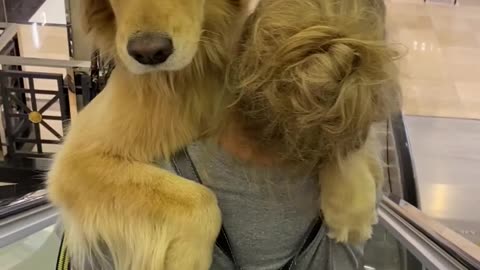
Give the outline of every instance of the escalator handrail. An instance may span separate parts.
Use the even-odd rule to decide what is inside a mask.
[[[392,127],[392,131],[394,138],[395,148],[397,153],[397,157],[399,169],[401,176],[401,182],[403,194],[403,199],[412,205],[416,207],[420,207],[420,202],[418,196],[418,188],[415,173],[414,166],[411,155],[410,146],[404,123],[403,116],[401,112],[400,112],[391,116],[390,121]]]
[[[380,209],[380,219],[382,223],[385,223],[384,215],[382,218],[382,213],[385,214],[382,210],[390,211],[405,221],[415,230],[426,236],[433,243],[444,251],[455,260],[463,265],[467,269],[475,270],[480,268],[480,247],[469,241],[459,234],[426,216],[425,214],[404,200],[395,200],[399,202],[397,203],[387,197],[383,197]]]
[[[0,64],[5,65],[28,66],[39,66],[43,67],[64,68],[73,68],[71,69],[77,68],[90,69],[91,61],[69,60],[54,59],[38,58],[26,57],[14,56],[0,55]]]
[[[12,200],[8,204],[4,206],[0,206],[0,220],[5,219],[9,217],[14,216],[31,209],[44,205],[48,204],[48,200],[47,197],[46,192],[37,191]]]

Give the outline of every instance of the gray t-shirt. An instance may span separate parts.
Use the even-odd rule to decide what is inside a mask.
[[[301,248],[312,224],[319,217],[317,181],[314,176],[288,173],[279,169],[253,168],[236,160],[217,147],[199,143],[193,145],[188,148],[189,153],[205,186],[209,187],[217,196],[222,213],[223,223],[228,235],[233,253],[238,267],[243,270],[278,270],[288,262]],[[323,225],[314,239],[299,257],[296,264],[290,269],[307,270],[337,269],[342,270],[361,269],[360,250],[348,246],[337,244],[326,236],[326,229]],[[213,264],[210,270],[235,270],[233,262],[216,246]],[[172,165],[164,164],[164,168],[174,172]]]

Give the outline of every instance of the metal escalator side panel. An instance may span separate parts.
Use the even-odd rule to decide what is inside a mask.
[[[444,226],[431,220],[427,217],[419,210],[404,201],[398,204],[384,197],[379,208],[379,216],[380,224],[391,234],[412,254],[429,270],[469,269],[473,270],[480,269],[480,248]]]
[[[418,197],[418,187],[416,179],[414,164],[412,159],[408,137],[405,127],[402,114],[400,113],[391,116],[390,125],[391,123],[391,131],[393,135],[393,141],[396,153],[397,154],[396,159],[398,163],[398,170],[400,174],[400,182],[402,190],[402,199],[417,207],[420,207],[420,201]]]
[[[0,220],[0,248],[7,246],[43,229],[54,224],[57,220],[58,216],[58,212],[50,204],[46,204],[4,219]]]

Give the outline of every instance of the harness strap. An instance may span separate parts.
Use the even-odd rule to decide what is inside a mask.
[[[197,170],[186,148],[184,148],[176,153],[171,159],[174,169],[179,176],[196,182],[202,184],[202,182]],[[302,246],[288,262],[278,270],[291,270],[296,264],[298,258],[308,247],[316,237],[320,230],[322,223],[322,218],[317,218],[313,223],[311,227],[308,231]],[[231,247],[227,232],[222,224],[221,230],[216,241],[216,246],[233,262],[235,269],[241,270],[237,263]]]
[[[176,153],[171,159],[173,167],[178,175],[189,180],[191,180],[201,184],[203,184],[194,164],[187,150],[184,148]],[[216,243],[217,247],[221,249],[228,258],[236,265],[236,261],[233,255],[226,231],[222,223],[221,230],[217,238]]]
[[[65,241],[65,235],[62,235],[59,252],[57,257],[56,270],[67,270],[71,269],[70,264],[70,259],[68,255],[67,249]]]

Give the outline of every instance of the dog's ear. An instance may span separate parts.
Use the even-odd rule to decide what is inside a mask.
[[[79,3],[79,10],[83,28],[86,33],[90,35],[94,42],[95,46],[102,50],[109,50],[114,43],[116,29],[115,22],[115,17],[111,6],[109,0],[81,0]]]

